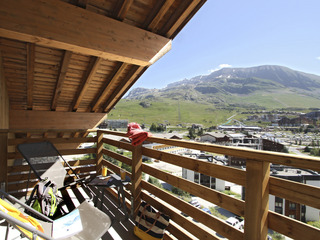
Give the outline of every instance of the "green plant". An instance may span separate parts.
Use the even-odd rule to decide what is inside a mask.
[[[210,212],[211,210],[212,215],[213,215],[221,219],[226,220],[227,218],[227,217],[219,212],[220,207],[215,207],[211,206],[213,207],[209,207]]]
[[[284,240],[285,238],[282,234],[275,232],[271,235],[272,237],[272,239],[279,240]]]
[[[320,156],[320,149],[318,148],[313,148],[312,150],[311,148],[310,154],[316,156]]]
[[[159,179],[155,178],[156,177],[149,176],[148,182],[160,188],[162,188],[162,184],[160,183]]]
[[[306,223],[314,227],[319,228],[320,228],[320,221],[315,221],[311,222],[308,222]]]
[[[185,197],[189,197],[191,195],[187,192],[182,190],[181,189],[174,186],[173,185],[171,189],[172,193],[173,193],[179,196]]]
[[[222,192],[228,195],[232,195],[239,199],[241,199],[241,194],[234,192],[230,190],[225,190]]]

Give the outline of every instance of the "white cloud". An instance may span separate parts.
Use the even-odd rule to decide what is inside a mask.
[[[316,58],[316,59],[320,60],[320,56]]]
[[[221,64],[217,67],[219,68],[214,69],[210,69],[209,72],[211,73],[219,70],[223,68],[228,68],[233,67],[229,64]]]

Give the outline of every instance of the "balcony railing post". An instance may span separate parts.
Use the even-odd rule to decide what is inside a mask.
[[[131,191],[132,197],[132,201],[131,206],[132,210],[131,212],[133,216],[137,216],[136,215],[141,198],[141,191],[142,171],[142,147],[143,146],[139,145],[134,147],[132,154],[132,187]]]
[[[266,239],[268,230],[268,225],[267,221],[269,205],[269,187],[270,167],[270,163],[252,160],[248,159],[246,163],[246,178],[245,201],[245,222],[244,235],[246,240],[262,240]]]
[[[0,132],[0,188],[5,191],[7,191],[7,180],[8,172],[7,174],[8,169],[8,165],[7,161],[8,157],[8,133],[6,132]]]
[[[103,136],[103,132],[99,130],[97,132],[97,140],[96,157],[96,168],[97,176],[100,172],[102,167],[103,153],[102,154],[103,146],[103,140],[102,142]]]

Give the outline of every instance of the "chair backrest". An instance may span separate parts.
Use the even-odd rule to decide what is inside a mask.
[[[46,177],[52,180],[57,184],[58,188],[62,187],[64,182],[65,177],[67,173],[63,165],[63,160],[59,152],[51,142],[45,141],[46,142],[25,143],[19,144],[17,147],[19,151],[27,162],[33,171],[36,176],[40,181],[46,178]]]

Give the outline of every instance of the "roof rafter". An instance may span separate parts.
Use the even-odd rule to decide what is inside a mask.
[[[115,82],[118,81],[119,76],[121,75],[128,65],[129,64],[123,63],[121,63],[117,69],[111,77],[106,83],[104,87],[102,88],[102,92],[100,92],[98,97],[93,104],[92,111],[97,111],[97,110],[100,106],[103,100],[107,95],[110,91],[111,86],[114,85]]]
[[[135,82],[138,78],[147,68],[148,67],[135,66],[134,65],[130,71],[129,71],[127,75],[127,79],[126,79],[114,90],[112,94],[105,103],[102,108],[103,111],[108,113],[113,107],[121,98],[127,91]]]
[[[75,95],[75,100],[73,105],[72,108],[73,111],[77,111],[83,97],[89,86],[91,81],[93,78],[102,60],[102,58],[95,57],[91,57],[87,70],[84,76],[84,78],[80,87],[78,90],[76,97]]]
[[[168,10],[170,8],[174,1],[172,0],[166,0],[162,6],[158,12],[157,10],[157,15],[153,18],[152,22],[148,25],[148,29],[152,30],[150,31],[156,32],[156,27],[157,25]]]
[[[194,0],[189,4],[188,4],[186,8],[176,21],[174,21],[174,24],[170,27],[166,33],[166,36],[170,38],[173,38],[175,34],[176,31],[184,25],[183,22],[185,22],[194,11],[194,10],[198,8],[197,5],[201,5],[205,3],[204,2],[203,0]]]
[[[43,1],[39,0],[20,0],[10,1],[0,0],[1,7],[0,18],[0,36],[17,40],[35,43],[49,47],[78,52],[82,54],[95,56],[114,61],[124,62],[141,66],[147,66],[152,64],[152,60],[166,45],[170,43],[170,39],[111,18],[97,14],[87,10],[62,1],[50,0]],[[128,1],[121,12],[123,15],[126,11],[126,7],[130,6],[130,1]]]
[[[61,93],[68,68],[72,53],[69,51],[65,51],[64,54],[61,64],[56,85],[55,91],[53,97],[51,106],[51,110],[55,110],[57,105],[57,103]]]
[[[31,43],[27,43],[27,109],[31,110],[33,106],[33,94],[34,78],[34,74],[35,56],[35,44]]]
[[[117,18],[122,21],[125,17],[127,13],[133,2],[133,0],[124,0],[120,7],[119,6],[119,10],[115,13],[116,17]]]

